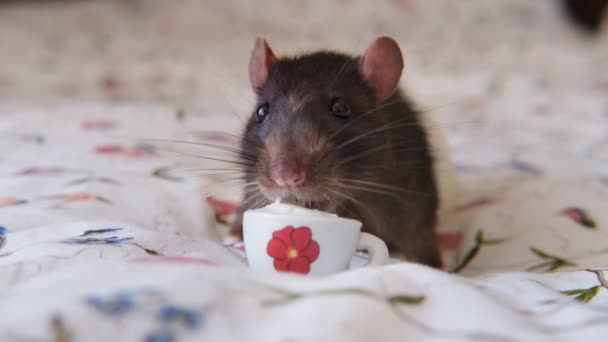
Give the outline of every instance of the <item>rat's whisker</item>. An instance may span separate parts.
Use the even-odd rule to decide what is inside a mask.
[[[242,172],[218,172],[214,173],[203,173],[192,175],[189,176],[191,177],[201,177],[220,176],[241,175],[242,175]]]
[[[222,145],[189,141],[170,139],[161,139],[148,138],[139,140],[146,141],[153,141],[175,143],[182,144],[186,144],[198,146],[213,148],[226,152],[230,152],[235,154],[243,159],[251,161],[257,161],[257,157],[253,155],[250,155],[240,149]]]
[[[348,189],[352,189],[370,193],[376,193],[374,194],[384,195],[392,197],[396,199],[400,199],[401,198],[397,194],[393,192],[375,189],[372,188],[355,185],[349,184],[338,184],[344,188]]]
[[[259,198],[265,196],[256,188],[252,189],[249,190],[251,191],[246,191],[242,194],[248,199],[242,202],[248,209],[248,206],[253,204],[255,201],[259,200]],[[255,200],[251,200],[252,197],[255,197]]]
[[[178,172],[189,172],[208,171],[245,171],[245,169],[237,167],[231,167],[221,168],[217,167],[219,168],[199,168],[179,169],[174,169]]]
[[[244,195],[250,196],[257,193],[262,193],[259,190],[259,188],[252,188],[250,189],[246,190],[243,192],[243,196]]]
[[[175,153],[180,155],[185,156],[202,159],[214,161],[223,162],[231,164],[246,166],[255,166],[257,165],[250,162],[233,160],[210,157],[202,156],[199,155],[182,152],[167,149],[166,152]]]
[[[260,199],[260,197],[264,197],[263,196],[261,192],[256,193],[258,194],[249,194],[249,195],[242,203],[242,207],[245,208],[251,208],[251,204],[252,204]]]
[[[339,197],[340,197],[348,201],[350,201],[357,206],[358,209],[361,210],[367,211],[370,215],[374,222],[381,222],[378,218],[377,214],[369,208],[369,206],[354,198],[354,197],[337,190],[337,189],[332,188],[328,188],[326,189]],[[353,212],[352,209],[351,212]]]
[[[406,99],[399,99],[396,100],[385,102],[379,105],[368,111],[361,114],[354,119],[345,124],[344,126],[332,134],[328,139],[329,140],[336,138],[338,134],[358,120],[366,116],[386,107],[394,104],[401,103],[410,104],[410,101]],[[471,99],[462,99],[455,101],[449,102],[445,104],[430,108],[421,110],[416,110],[415,112],[418,116],[432,112],[443,108],[448,107],[462,103]]]
[[[206,136],[200,138],[209,139],[213,139],[208,137],[210,135],[224,135],[229,136],[240,139],[244,137],[243,134],[239,134],[235,133],[222,131],[209,130],[206,130],[202,131],[195,131],[191,133],[193,134],[200,137],[201,135],[205,135]]]
[[[394,145],[388,144],[383,145],[379,146],[367,150],[344,159],[341,159],[337,165],[342,165],[351,162],[356,161],[371,154],[385,150],[390,149],[391,152],[406,152],[423,151],[428,150],[428,148],[420,147],[413,147],[401,149],[393,149]]]
[[[404,189],[400,188],[380,183],[368,181],[359,180],[359,179],[339,178],[340,181],[346,182],[350,182],[365,185],[373,186],[390,190],[393,190],[398,192],[403,190]]]
[[[386,194],[397,195],[397,193],[405,193],[420,196],[431,196],[430,194],[409,189],[395,187],[379,183],[372,182],[353,179],[340,178],[339,181],[346,183],[345,185],[351,188],[363,191],[374,192],[381,194],[385,193]],[[351,185],[356,184],[358,185]]]
[[[340,149],[364,138],[372,135],[378,133],[384,133],[389,130],[411,126],[422,126],[424,125],[416,121],[417,122],[405,122],[412,118],[402,118],[386,124],[357,136],[346,141],[340,144],[330,151],[335,151]],[[472,120],[460,122],[460,124],[474,122]],[[435,124],[427,124],[427,126],[438,126]]]
[[[270,203],[264,195],[260,193],[262,195],[260,200],[256,201],[251,208],[258,208],[265,205],[265,204]]]
[[[362,134],[348,140],[347,141],[340,144],[331,150],[333,151],[337,150],[361,139],[377,132],[380,132],[389,128],[396,128],[395,124],[397,124],[406,120],[410,120],[411,118],[407,117],[409,118],[403,118],[386,124],[366,132]],[[412,122],[407,123],[412,125]],[[415,124],[419,124],[416,121]]]
[[[220,180],[216,179],[213,179],[211,184],[216,185],[224,185],[228,183],[235,182],[242,182],[247,179],[244,177],[231,177],[229,178],[225,178]]]
[[[374,153],[377,152],[384,150],[390,147],[391,145],[387,143],[383,145],[372,148],[344,159],[339,160],[338,166],[357,160]]]
[[[215,170],[211,169],[193,169],[193,170],[178,172],[177,174],[188,176],[207,175],[227,175],[236,174],[245,176],[249,175],[253,176],[257,173],[254,171],[249,171],[241,169],[219,169]]]

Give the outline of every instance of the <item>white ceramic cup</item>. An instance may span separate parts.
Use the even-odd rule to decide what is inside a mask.
[[[347,269],[356,250],[367,250],[370,256],[367,266],[383,265],[390,259],[386,244],[378,238],[372,235],[361,231],[362,225],[360,221],[332,216],[325,217],[312,215],[280,213],[273,213],[262,211],[251,210],[244,213],[243,222],[245,251],[250,269],[266,272],[289,272],[316,275],[328,275]]]

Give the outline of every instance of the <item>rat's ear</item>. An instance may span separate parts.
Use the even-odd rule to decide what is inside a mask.
[[[403,58],[399,46],[394,40],[388,37],[379,37],[370,45],[361,59],[360,66],[361,73],[366,83],[373,91],[374,97],[378,103],[382,102],[392,95],[398,86],[403,67]]]
[[[255,92],[259,93],[268,79],[272,64],[276,61],[276,57],[264,39],[257,37],[255,43],[250,59],[249,66],[249,75],[251,84]]]

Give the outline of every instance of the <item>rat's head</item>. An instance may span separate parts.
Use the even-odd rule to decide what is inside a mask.
[[[383,157],[378,147],[385,143],[385,134],[369,134],[373,129],[385,124],[386,119],[378,115],[368,115],[377,110],[397,89],[403,66],[402,55],[395,41],[387,37],[380,37],[374,41],[360,58],[331,52],[318,52],[294,58],[277,58],[264,39],[257,38],[250,60],[249,71],[251,84],[257,96],[257,105],[247,125],[242,145],[244,155],[249,166],[246,171],[251,181],[256,181],[261,192],[270,200],[280,198],[288,202],[314,207],[324,207],[326,203],[345,198],[343,190],[351,179],[363,179]],[[252,155],[257,163],[251,165]]]

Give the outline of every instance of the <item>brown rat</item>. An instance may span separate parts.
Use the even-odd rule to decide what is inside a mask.
[[[398,88],[403,66],[402,54],[396,42],[389,37],[380,37],[371,44],[362,56],[355,57],[339,53],[324,51],[293,57],[278,58],[263,39],[257,38],[250,60],[249,71],[251,84],[257,96],[257,106],[246,125],[241,143],[241,155],[246,181],[244,199],[230,233],[242,238],[242,215],[244,211],[266,205],[278,198],[285,202],[322,210],[362,221],[364,230],[384,240],[391,250],[402,254],[407,260],[440,267],[441,263],[435,237],[439,199],[433,167],[434,162],[427,136],[418,113]]]

